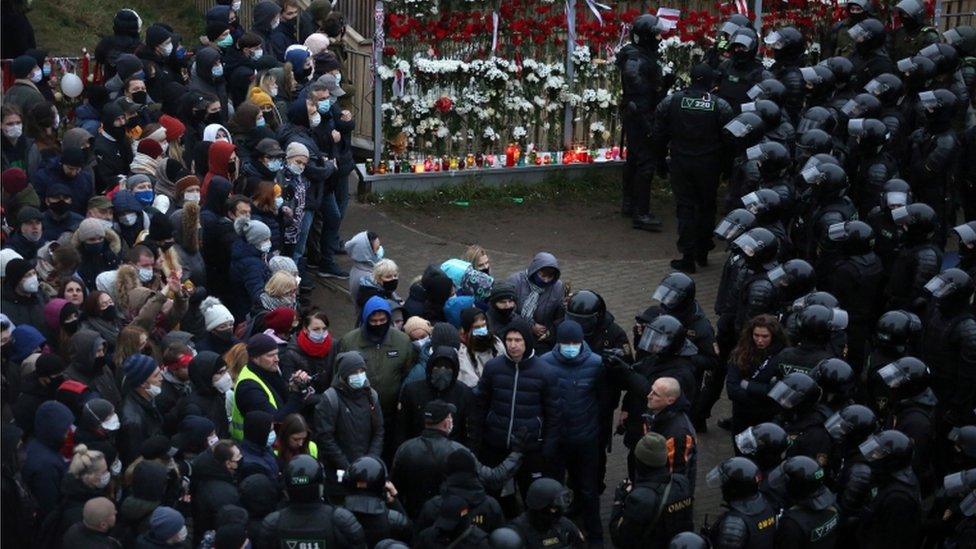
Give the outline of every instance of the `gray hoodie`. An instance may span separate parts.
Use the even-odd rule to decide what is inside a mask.
[[[554,268],[557,274],[556,279],[543,289],[537,300],[537,304],[530,320],[534,322],[545,326],[554,334],[555,326],[565,313],[563,300],[564,294],[564,287],[560,277],[561,273],[556,257],[548,252],[539,252],[535,256],[527,269],[514,273],[508,277],[508,281],[515,286],[517,298],[517,310],[521,315],[527,299],[533,291],[532,277],[540,270],[546,267]]]
[[[372,274],[373,267],[381,258],[373,251],[372,246],[369,240],[367,231],[363,231],[358,233],[345,243],[345,249],[353,264],[350,269],[349,278],[349,287],[351,296],[355,297],[358,293],[361,278]]]

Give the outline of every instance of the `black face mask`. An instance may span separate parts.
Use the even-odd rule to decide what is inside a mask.
[[[126,134],[124,126],[120,126],[110,125],[105,131],[108,135],[115,139],[117,142],[121,142],[124,138]]]
[[[146,91],[140,91],[132,93],[132,100],[136,103],[142,105],[147,104],[148,100],[148,95]]]
[[[206,115],[205,120],[207,123],[216,124],[222,124],[223,122],[222,117],[220,112],[216,112],[214,113],[210,113]]]
[[[430,375],[430,384],[436,391],[444,391],[450,387],[454,380],[453,372],[449,368],[437,367],[439,368],[434,368]]]
[[[383,289],[388,293],[394,292],[398,287],[399,279],[395,279],[383,282],[382,285]]]
[[[64,200],[61,200],[49,203],[48,204],[48,208],[57,215],[62,216],[70,209],[70,205]]]
[[[496,310],[499,315],[501,319],[506,321],[510,319],[514,312],[514,308],[504,309],[496,308]]]
[[[128,120],[125,125],[126,128],[131,129],[135,128],[140,125],[139,124],[139,120],[137,117],[133,117],[133,118]]]
[[[94,255],[99,253],[102,249],[103,243],[85,243],[83,246],[84,250],[87,255]]]
[[[99,357],[95,357],[92,362],[91,369],[92,372],[101,372],[104,367],[106,366],[107,362],[107,357],[103,356]]]
[[[470,347],[477,352],[481,352],[490,349],[492,344],[490,335],[485,336],[471,336],[470,341]]]
[[[482,269],[477,269],[481,272],[487,275],[490,275],[490,267],[489,267]]]
[[[224,341],[229,341],[232,339],[233,333],[232,329],[227,329],[223,330],[216,330],[211,333],[218,339]]]
[[[390,326],[389,321],[377,326],[366,322],[365,328],[367,335],[369,338],[375,341],[380,341],[385,337]]]
[[[68,334],[73,334],[78,331],[79,325],[79,319],[74,320],[69,322],[62,323],[62,327],[64,331]]]
[[[117,310],[115,305],[112,305],[101,311],[101,316],[104,320],[111,321],[116,320],[117,316]]]
[[[166,242],[162,243],[158,243],[159,247],[163,252],[167,251],[172,247],[174,243],[172,242]]]

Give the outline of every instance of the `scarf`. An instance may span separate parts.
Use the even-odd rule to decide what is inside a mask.
[[[281,307],[290,308],[295,309],[295,302],[294,298],[282,297],[274,297],[263,291],[259,297],[262,308],[268,311]]]
[[[316,358],[323,358],[330,352],[333,341],[331,331],[321,343],[316,343],[309,339],[305,330],[300,330],[297,337],[297,343],[302,352],[311,357]]]
[[[525,299],[521,311],[521,315],[527,319],[533,319],[540,295],[545,291],[545,289],[535,284],[529,276],[528,283],[531,291]]]

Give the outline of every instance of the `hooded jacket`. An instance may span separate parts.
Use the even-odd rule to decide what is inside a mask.
[[[222,108],[222,116],[226,119],[228,113],[226,84],[224,77],[214,77],[211,72],[214,65],[220,61],[220,51],[213,47],[204,47],[197,51],[195,60],[191,68],[189,88],[200,92],[211,93],[219,98]]]
[[[238,469],[238,476],[242,479],[254,474],[263,474],[273,481],[277,481],[280,473],[277,461],[274,452],[267,444],[272,425],[273,416],[263,411],[252,411],[246,416],[243,428],[244,432],[244,439],[238,443],[243,457]]]
[[[230,159],[234,154],[236,147],[232,143],[225,141],[214,141],[209,148],[207,153],[208,165],[208,169],[201,185],[201,196],[207,196],[210,184],[214,178],[218,176],[230,179],[229,171]]]
[[[254,4],[252,15],[253,22],[250,30],[260,35],[264,41],[263,48],[266,55],[273,55],[271,40],[271,35],[272,31],[271,24],[275,17],[281,12],[281,8],[273,2],[267,0]],[[285,53],[281,51],[281,56]]]
[[[0,293],[0,308],[14,325],[29,325],[37,327],[45,327],[43,309],[47,301],[47,295],[40,290],[34,294],[25,296],[16,292],[16,288],[20,283],[26,271],[22,273],[21,277],[12,277],[9,271],[3,281],[3,287]]]
[[[365,305],[361,317],[361,326],[345,335],[339,342],[338,352],[357,351],[365,361],[366,372],[371,387],[377,392],[384,416],[389,420],[394,419],[402,382],[415,361],[414,348],[407,335],[393,328],[388,320],[386,333],[381,342],[377,343],[369,338],[367,328],[369,316],[378,311],[384,312],[389,319],[391,315],[390,307],[384,299],[374,295]]]
[[[163,432],[163,416],[152,401],[146,399],[137,393],[135,388],[131,388],[124,398],[121,406],[118,410],[121,426],[118,437],[119,457],[126,468],[139,457],[142,444],[147,439]]]
[[[336,376],[330,388],[326,390],[316,407],[314,420],[318,438],[319,457],[329,470],[346,469],[354,460],[367,455],[379,459],[383,448],[384,427],[382,410],[377,392],[372,388],[367,370],[367,385],[360,389],[354,389],[348,385],[348,378],[360,368],[369,369],[359,352],[342,352],[336,358]]]
[[[21,472],[23,481],[37,500],[40,512],[45,514],[56,507],[61,498],[61,487],[63,478],[67,470],[67,462],[59,451],[75,418],[66,406],[56,401],[47,401],[39,407],[34,417],[34,438],[29,441],[26,447],[26,457]]]
[[[231,220],[226,217],[227,208],[226,203],[232,188],[230,181],[223,177],[213,177],[200,218],[203,229],[202,254],[206,259],[207,287],[210,294],[226,302],[231,288],[228,277],[231,246],[238,238]]]
[[[184,399],[182,403],[181,416],[192,415],[198,415],[210,419],[214,424],[217,436],[222,439],[229,437],[228,421],[225,402],[225,395],[217,390],[213,385],[213,376],[219,369],[225,365],[223,359],[216,353],[209,351],[201,351],[191,360],[188,370],[192,390]]]
[[[509,275],[508,282],[514,285],[516,293],[517,312],[524,316],[528,316],[526,306],[530,296],[534,292],[534,288],[541,288],[534,311],[532,312],[530,320],[546,327],[550,332],[554,332],[555,327],[565,314],[564,299],[564,287],[560,277],[561,273],[556,256],[546,252],[539,252],[533,259],[527,269]],[[539,271],[546,267],[554,269],[556,273],[556,278],[546,286],[539,286],[536,278]],[[551,348],[552,342],[542,344],[543,349]]]
[[[240,497],[235,477],[223,464],[217,461],[212,451],[205,451],[197,456],[192,463],[192,472],[190,490],[192,505],[192,514],[194,529],[201,538],[205,531],[215,529],[218,510],[227,505],[240,505]]]
[[[482,444],[493,449],[501,451],[511,448],[514,437],[525,435],[524,446],[528,452],[542,452],[545,456],[556,457],[559,442],[560,408],[557,381],[548,365],[534,355],[534,340],[529,324],[522,320],[516,320],[508,327],[508,332],[518,331],[525,340],[526,349],[522,358],[516,361],[507,353],[489,361],[475,391],[476,408],[472,415],[470,439],[474,445]]]
[[[231,257],[229,276],[232,292],[229,307],[237,320],[242,321],[253,307],[260,307],[260,297],[268,280],[272,277],[270,270],[265,260],[265,254],[241,236],[233,242],[231,249]]]
[[[349,285],[350,295],[354,296],[358,296],[360,292],[359,288],[363,277],[371,277],[373,267],[380,259],[373,250],[366,231],[361,231],[345,242],[345,249],[352,263],[349,273]]]
[[[463,444],[467,444],[467,431],[466,427],[470,413],[473,407],[473,394],[471,388],[458,381],[459,369],[458,351],[449,346],[438,346],[426,362],[425,379],[412,382],[404,386],[400,400],[398,421],[400,425],[399,432],[404,438],[412,438],[419,435],[424,430],[424,407],[433,400],[440,400],[454,405],[458,411],[454,414],[454,429],[449,437]],[[449,385],[444,389],[435,388],[432,379],[433,368],[447,366],[452,374]]]
[[[46,198],[48,189],[55,184],[61,184],[67,186],[71,193],[72,200],[71,209],[76,213],[84,215],[87,209],[87,202],[94,192],[92,173],[86,170],[82,170],[75,177],[71,178],[64,174],[61,156],[56,156],[45,163],[31,176],[31,184],[42,202]]]
[[[146,532],[150,526],[150,519],[154,510],[162,504],[168,480],[168,473],[166,468],[162,465],[153,461],[145,461],[137,465],[133,473],[132,492],[122,501],[118,512],[116,526],[113,535],[119,540],[123,547],[131,547],[137,536]]]
[[[109,401],[118,409],[122,400],[122,396],[114,376],[105,359],[97,359],[96,354],[106,341],[96,332],[89,330],[81,329],[70,338],[70,346],[72,352],[73,360],[65,372],[66,379],[79,381],[96,390],[102,398]]]

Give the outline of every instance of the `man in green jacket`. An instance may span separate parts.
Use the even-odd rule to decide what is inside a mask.
[[[392,328],[392,312],[386,300],[378,296],[374,296],[367,301],[363,308],[360,327],[347,333],[339,342],[338,352],[358,351],[365,360],[367,377],[370,381],[370,385],[378,394],[384,421],[384,440],[383,459],[389,464],[398,443],[395,433],[397,405],[402,382],[415,360],[415,352],[408,336],[402,332]]]

